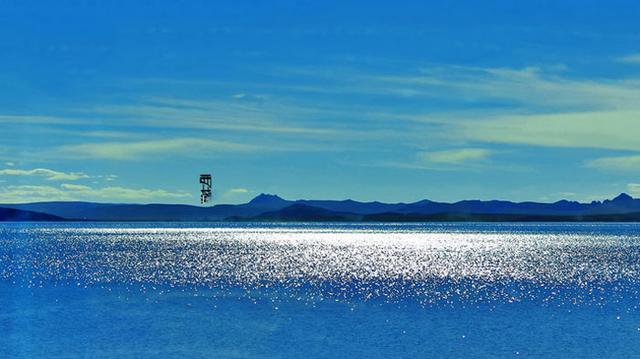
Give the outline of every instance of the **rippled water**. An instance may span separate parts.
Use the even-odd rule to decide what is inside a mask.
[[[365,357],[632,357],[640,348],[640,224],[465,224],[391,225],[387,224],[275,225],[172,223],[65,223],[61,224],[4,224],[0,226],[0,354],[16,357],[50,356],[93,357],[151,356],[186,357]]]

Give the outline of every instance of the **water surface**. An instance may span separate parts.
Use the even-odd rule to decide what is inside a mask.
[[[353,357],[387,358],[462,357],[585,357],[634,357],[640,349],[640,313],[638,309],[640,270],[640,224],[297,224],[109,223],[0,224],[0,357],[80,357],[103,358],[139,357],[318,358]]]

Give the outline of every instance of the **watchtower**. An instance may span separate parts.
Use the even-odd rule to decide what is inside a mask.
[[[202,184],[201,193],[201,204],[205,204],[208,203],[211,198],[212,194],[212,178],[211,174],[201,174],[200,177],[200,184]]]

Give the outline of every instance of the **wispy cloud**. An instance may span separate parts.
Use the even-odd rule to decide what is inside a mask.
[[[633,171],[640,172],[640,155],[633,155],[631,156],[603,157],[590,160],[585,163],[585,166],[593,168],[612,170],[625,171]]]
[[[220,141],[198,138],[175,138],[169,139],[149,141],[127,142],[110,142],[92,143],[64,146],[59,149],[59,152],[78,158],[93,158],[127,160],[136,159],[147,155],[162,154],[181,154],[190,153],[197,154],[202,151],[242,152],[260,150],[259,146],[250,144]]]
[[[97,176],[98,177],[104,179],[106,181],[111,182],[116,180],[120,177],[118,175],[110,174],[109,175]]]
[[[505,68],[465,66],[435,64],[403,73],[378,73],[357,69],[337,71],[328,71],[321,69],[309,69],[299,70],[293,73],[312,78],[318,78],[335,82],[335,86],[321,88],[317,91],[338,91],[342,94],[373,94],[409,98],[421,98],[448,99],[450,108],[445,111],[473,107],[484,109],[488,108],[513,110],[525,108],[527,112],[572,111],[580,111],[616,108],[638,108],[640,81],[635,78],[611,79],[572,78],[565,74],[567,67],[563,65],[543,67]]]
[[[640,78],[633,77],[612,79],[598,78],[583,78],[571,76],[566,66],[511,68],[501,68],[442,65],[434,65],[403,74],[378,74],[354,69],[349,77],[343,73],[338,77],[333,72],[308,70],[297,73],[310,77],[321,77],[337,82],[335,88],[353,93],[368,94],[383,94],[387,96],[407,98],[409,105],[394,109],[382,108],[382,112],[391,113],[385,120],[390,120],[437,125],[437,132],[427,128],[431,142],[438,138],[461,143],[507,144],[552,147],[640,150],[640,143],[635,139],[640,131]],[[427,98],[438,104],[426,112],[421,104]],[[415,133],[420,127],[412,129],[411,133]]]
[[[391,148],[413,154],[423,148],[438,148],[449,146],[474,149],[487,148],[497,144],[574,148],[589,148],[640,151],[640,143],[635,138],[640,126],[640,78],[612,79],[575,77],[565,66],[505,68],[443,65],[432,65],[419,68],[383,72],[372,68],[312,69],[288,72],[274,96],[250,95],[271,87],[270,83],[245,84],[246,89],[231,88],[211,98],[156,96],[145,93],[131,101],[82,107],[72,114],[99,120],[96,127],[88,120],[38,116],[23,116],[30,121],[64,126],[63,131],[75,130],[77,124],[85,124],[84,131],[107,142],[71,143],[56,144],[58,150],[43,149],[42,153],[54,153],[66,159],[140,159],[146,156],[175,154],[191,156],[198,151],[255,152],[266,150],[294,150],[301,151],[336,150],[373,152]],[[421,159],[422,163],[435,163],[451,153],[436,153]],[[318,87],[322,94],[309,97],[303,86]],[[159,133],[171,133],[175,138],[157,139]],[[3,116],[0,121],[19,121],[17,116]]]
[[[494,151],[482,148],[462,148],[460,149],[455,149],[439,151],[425,152],[420,152],[418,155],[421,161],[430,164],[440,164],[459,165],[469,163],[477,163],[487,159]]]
[[[61,184],[60,186],[62,189],[74,191],[90,191],[93,189],[89,186],[76,184],[68,184],[64,183],[66,184]]]
[[[220,196],[220,199],[226,201],[231,201],[236,202],[244,200],[248,200],[252,192],[252,191],[246,188],[239,187],[237,188],[233,188],[223,191]]]
[[[89,176],[81,172],[62,172],[44,168],[39,168],[28,170],[9,168],[0,170],[0,175],[15,176],[32,176],[43,177],[48,180],[55,181],[72,181],[76,180],[89,178]]]
[[[635,198],[640,198],[640,183],[629,183],[627,186],[628,191],[631,196]]]
[[[0,187],[0,203],[22,203],[44,201],[73,201],[80,200],[103,201],[150,201],[177,200],[192,197],[191,193],[175,192],[159,189],[135,188],[112,186],[94,188],[89,186],[73,184],[62,184],[58,187],[54,186],[26,185],[15,185]]]
[[[620,62],[632,64],[640,64],[640,53],[635,53],[637,54],[631,54],[617,58],[619,59],[616,59]]]
[[[419,170],[444,171],[477,170],[481,169],[490,163],[491,156],[495,154],[494,150],[482,148],[458,148],[433,151],[423,151],[417,152],[413,158],[406,160],[385,160],[366,163],[358,163],[358,165],[368,167],[382,167],[397,168]],[[511,171],[516,170],[521,171],[521,168],[509,167],[502,165],[493,165],[492,170],[507,170]]]
[[[80,119],[65,117],[50,116],[38,115],[24,114],[22,115],[0,115],[0,123],[7,123],[30,124],[41,124],[58,125],[81,124],[85,123],[87,121]]]
[[[317,115],[323,112],[323,108],[302,106],[298,104],[275,101],[266,102],[262,100],[266,97],[262,96],[250,96],[251,100],[241,102],[216,99],[189,99],[153,96],[141,98],[138,103],[134,104],[101,106],[85,109],[84,112],[117,116],[114,121],[118,122],[118,118],[126,118],[129,122],[133,116],[136,124],[152,127],[205,130],[218,130],[248,132],[252,133],[259,132],[278,134],[285,134],[323,136],[332,136],[339,135],[341,131],[337,128],[332,128],[327,126],[319,127],[312,125],[304,120],[311,115]],[[242,94],[232,96],[236,99],[246,99],[250,95]]]
[[[231,193],[235,193],[244,194],[249,192],[249,190],[245,188],[233,188],[228,191]]]
[[[446,66],[422,69],[423,75],[405,78],[404,81],[428,88],[440,88],[445,96],[457,96],[460,102],[470,103],[482,101],[500,100],[504,103],[494,103],[494,107],[502,107],[509,104],[514,108],[522,108],[529,112],[543,112],[556,111],[567,112],[609,109],[613,107],[620,108],[639,107],[637,101],[640,97],[638,90],[640,83],[629,79],[611,80],[576,79],[564,76],[554,68],[525,67],[520,69],[506,68],[480,68],[476,67]]]
[[[462,120],[452,124],[449,129],[452,136],[469,140],[486,142],[551,147],[592,148],[624,150],[640,150],[640,143],[637,139],[637,135],[640,131],[640,111],[607,111],[605,112],[588,112],[562,113],[543,115],[517,115],[507,116],[501,115],[491,118]]]

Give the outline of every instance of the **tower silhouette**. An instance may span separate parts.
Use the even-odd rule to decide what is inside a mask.
[[[212,178],[211,174],[201,174],[200,177],[200,184],[202,184],[201,193],[201,204],[205,204],[209,202],[212,196]]]

